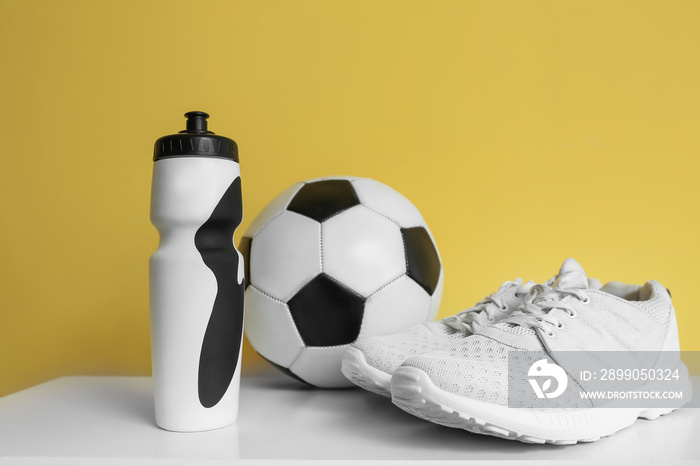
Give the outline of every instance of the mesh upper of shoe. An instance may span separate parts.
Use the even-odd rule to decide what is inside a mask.
[[[411,357],[405,360],[402,365],[413,367],[423,370],[430,378],[436,386],[445,391],[469,398],[481,400],[502,405],[507,405],[508,369],[508,353],[512,348],[489,338],[479,335],[473,335],[456,344],[444,349]]]
[[[378,369],[390,374],[408,357],[426,352],[435,350],[460,338],[464,338],[465,334],[439,322],[437,322],[416,325],[393,335],[362,338],[352,345],[357,348],[363,353],[368,364]]]

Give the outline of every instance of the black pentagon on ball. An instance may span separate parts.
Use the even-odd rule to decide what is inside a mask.
[[[363,316],[365,299],[323,273],[318,275],[301,289],[287,302],[293,319],[304,343],[308,346],[334,346],[352,343],[357,339],[360,331]]]
[[[243,257],[244,261],[244,276],[246,290],[250,283],[250,253],[252,242],[252,238],[248,237],[243,237],[240,241],[238,249],[241,253]]]
[[[407,275],[415,281],[422,287],[432,296],[438,283],[441,270],[440,260],[434,244],[426,229],[422,227],[415,227],[413,228],[402,228],[401,231],[405,248],[407,268]]]
[[[296,194],[289,204],[287,210],[292,211],[321,222],[353,206],[360,204],[359,199],[350,181],[346,180],[322,180],[305,184]]]

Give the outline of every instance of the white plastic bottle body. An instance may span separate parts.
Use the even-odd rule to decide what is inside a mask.
[[[242,300],[244,273],[243,258],[234,246],[233,233],[242,218],[239,164],[233,160],[213,157],[169,157],[154,162],[151,204],[151,221],[160,234],[160,242],[149,263],[152,363],[156,421],[161,428],[174,431],[204,431],[223,427],[235,422],[238,410],[243,315]]]

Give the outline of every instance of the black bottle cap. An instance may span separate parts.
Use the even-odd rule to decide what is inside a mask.
[[[161,159],[171,157],[217,157],[231,159],[238,162],[238,150],[236,142],[229,138],[217,135],[207,129],[207,122],[208,114],[200,111],[192,111],[185,114],[187,120],[186,129],[176,134],[161,137],[155,142],[153,162]]]

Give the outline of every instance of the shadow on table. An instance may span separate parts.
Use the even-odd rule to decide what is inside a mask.
[[[478,452],[497,451],[502,455],[511,455],[521,457],[525,454],[544,451],[563,450],[565,446],[527,444],[485,435],[474,434],[466,431],[437,425],[408,414],[392,404],[390,400],[355,387],[329,390],[310,387],[290,378],[274,374],[266,374],[262,376],[249,379],[249,386],[257,390],[266,390],[279,393],[284,391],[284,396],[293,398],[298,409],[308,409],[304,406],[313,404],[313,409],[341,414],[344,434],[353,436],[359,442],[379,442],[385,447],[393,446],[409,455],[413,451],[440,452],[447,455],[462,452],[466,454]]]

